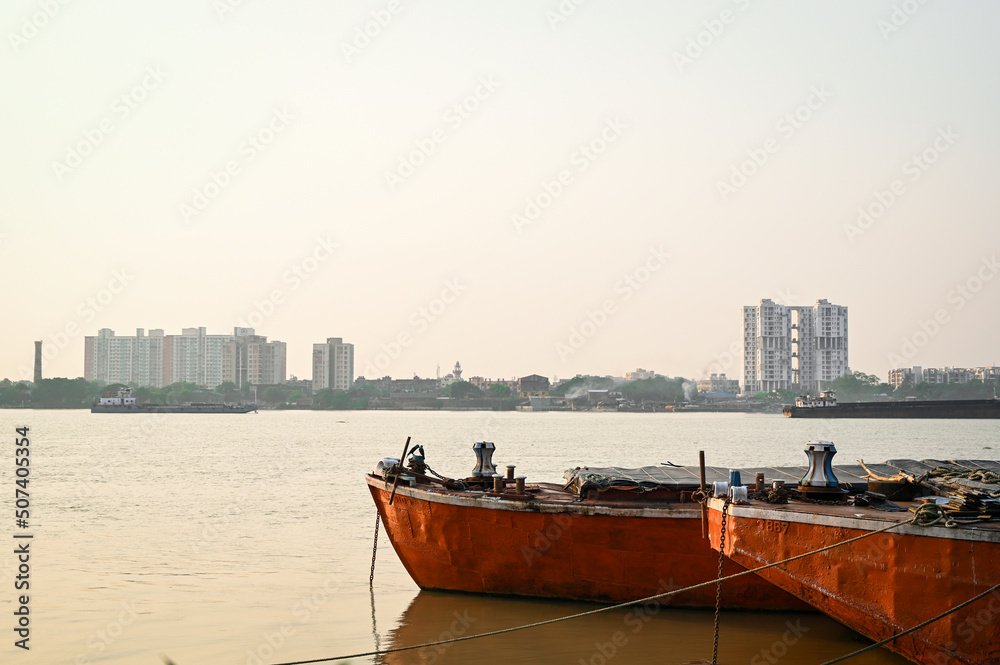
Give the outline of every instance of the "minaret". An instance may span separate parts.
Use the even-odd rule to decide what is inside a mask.
[[[456,361],[455,367],[453,371],[454,376],[456,383],[462,380],[461,376],[462,374],[462,370],[460,362]]]
[[[35,341],[34,374],[34,383],[37,384],[42,380],[42,341]]]

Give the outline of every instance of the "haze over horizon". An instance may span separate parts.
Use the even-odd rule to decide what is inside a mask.
[[[45,362],[44,376],[83,376],[84,337],[108,327],[123,335],[162,327],[167,335],[198,325],[217,335],[244,324],[288,345],[287,374],[308,379],[312,344],[337,336],[356,345],[355,374],[429,377],[461,361],[466,376],[622,374],[638,367],[695,379],[718,370],[740,379],[741,307],[767,299],[806,306],[822,299],[850,308],[850,368],[881,376],[896,365],[996,366],[1000,313],[1000,230],[995,180],[1000,157],[1000,43],[992,36],[1000,6],[983,0],[949,4],[894,0],[780,4],[745,0],[701,3],[522,1],[476,5],[449,0],[347,2],[183,0],[167,4],[12,0],[1,11],[0,82],[9,100],[0,111],[7,132],[0,181],[0,269],[7,295],[0,378],[22,379],[38,339],[59,352]]]

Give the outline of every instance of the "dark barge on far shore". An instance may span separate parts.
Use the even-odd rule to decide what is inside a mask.
[[[817,399],[809,396],[796,398],[796,405],[786,405],[783,410],[784,416],[795,418],[926,418],[949,419],[993,419],[1000,418],[1000,400],[996,399],[919,401],[919,400],[838,403],[832,391],[824,391]]]

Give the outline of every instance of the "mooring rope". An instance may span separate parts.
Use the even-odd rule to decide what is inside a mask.
[[[684,588],[614,605],[606,606],[575,614],[489,632],[409,646],[307,660],[278,663],[273,665],[309,665],[326,662],[382,655],[442,645],[500,635],[553,624],[602,613],[652,601],[690,591],[714,585],[720,582],[738,578],[792,562],[876,535],[915,522],[915,517],[903,522],[899,522],[871,532],[815,550],[779,561],[717,579],[711,580]]]
[[[851,653],[823,663],[822,665],[833,665],[845,661],[869,650],[883,646],[903,636],[918,630],[947,616],[967,606],[1000,589],[1000,583],[993,587],[931,619],[923,622],[913,627],[884,640],[875,643]]]

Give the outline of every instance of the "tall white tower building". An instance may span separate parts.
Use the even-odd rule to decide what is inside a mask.
[[[813,306],[785,306],[766,299],[756,306],[742,307],[743,339],[743,368],[744,394],[784,389],[814,392],[822,390],[825,384],[849,372],[848,347],[848,308],[820,300]]]

